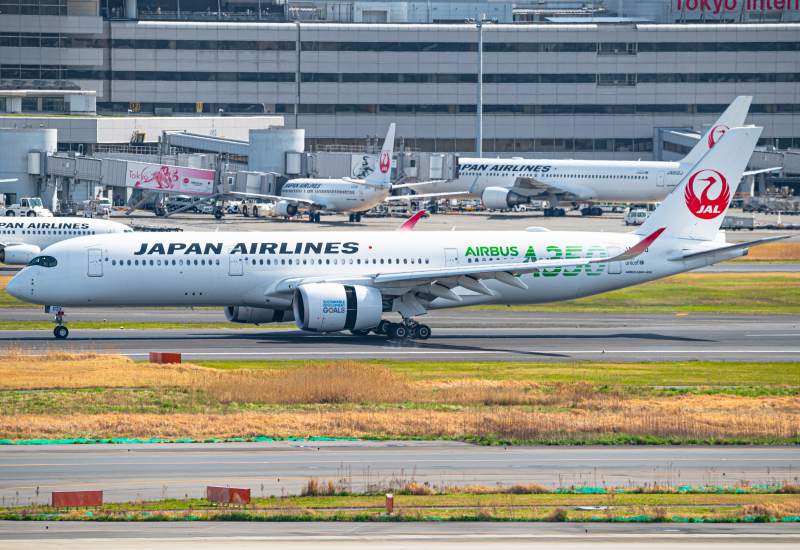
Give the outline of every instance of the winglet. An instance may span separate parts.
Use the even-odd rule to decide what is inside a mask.
[[[623,253],[612,258],[606,258],[597,263],[605,263],[617,261],[623,261],[631,259],[641,254],[664,232],[666,228],[660,228],[648,236],[635,246]]]
[[[419,220],[423,217],[426,211],[424,210],[420,210],[395,230],[398,231],[411,231]]]

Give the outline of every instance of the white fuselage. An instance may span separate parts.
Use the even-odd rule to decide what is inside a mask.
[[[281,197],[288,199],[298,199],[310,201],[323,206],[325,211],[342,212],[364,212],[380,204],[389,194],[391,190],[389,184],[384,188],[377,188],[341,180],[331,179],[294,179],[286,183],[281,190]],[[300,203],[297,207],[308,210],[311,206]]]
[[[2,217],[0,221],[0,246],[29,245],[35,246],[42,250],[51,245],[64,240],[89,235],[103,235],[111,233],[132,233],[133,229],[123,224],[107,220],[86,218],[69,217],[49,218],[27,217],[23,218],[9,217]]]
[[[557,195],[569,193],[563,200],[573,200],[607,202],[661,202],[682,179],[691,166],[679,162],[601,161],[522,159],[460,158],[459,163],[459,177],[451,181],[412,187],[416,193],[452,192],[465,191],[464,198],[478,199],[487,187],[512,188],[519,178],[531,178],[564,191],[556,191]],[[546,193],[540,198],[548,199]]]
[[[291,306],[291,294],[287,294],[288,302],[270,299],[270,291],[279,280],[301,278],[345,280],[370,286],[373,275],[496,262],[524,263],[534,259],[556,259],[613,257],[640,242],[640,236],[632,234],[574,232],[364,232],[352,233],[330,232],[292,232],[137,234],[88,236],[52,245],[45,253],[58,261],[55,267],[27,266],[8,285],[8,293],[35,304],[89,307],[182,306],[244,306],[285,309]],[[635,285],[705,265],[705,261],[667,261],[667,250],[684,250],[683,241],[664,239],[632,261],[548,270],[521,275],[527,291],[489,278],[483,281],[495,295],[485,296],[457,286],[454,290],[464,302],[436,298],[426,308],[430,309],[497,303],[505,304],[544,303],[566,300]],[[386,299],[392,298],[392,289],[380,288]],[[696,241],[691,246],[714,246]]]

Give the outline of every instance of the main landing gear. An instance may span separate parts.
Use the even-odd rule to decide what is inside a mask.
[[[361,213],[351,213],[349,216],[349,222],[361,222]]]
[[[566,215],[566,211],[562,208],[546,208],[542,210],[545,217],[563,217]]]
[[[308,221],[311,223],[319,223],[320,221],[320,213],[313,211],[309,211],[308,216]]]
[[[427,340],[431,335],[431,329],[427,325],[421,324],[411,318],[404,319],[402,323],[393,323],[387,319],[382,320],[378,326],[373,329],[371,331],[378,335],[386,335],[391,341],[401,342],[410,339]],[[366,336],[371,330],[351,330],[351,333],[355,336]]]
[[[63,316],[61,313],[55,315],[55,321],[58,325],[55,327],[53,332],[55,337],[58,339],[65,339],[69,334],[68,328],[64,325]]]

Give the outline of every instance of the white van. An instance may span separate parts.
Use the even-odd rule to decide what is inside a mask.
[[[624,219],[626,226],[635,225],[642,225],[647,218],[648,214],[645,210],[639,209],[631,210],[626,213]]]

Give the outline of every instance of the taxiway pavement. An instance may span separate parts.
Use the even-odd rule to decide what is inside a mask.
[[[105,502],[191,497],[200,498],[208,485],[249,487],[254,495],[298,494],[309,477],[350,480],[352,491],[363,491],[393,477],[434,485],[509,484],[535,482],[552,488],[576,485],[623,487],[647,484],[696,486],[740,483],[780,483],[793,480],[800,463],[800,448],[787,446],[665,447],[483,447],[461,442],[435,441],[284,441],[247,443],[120,444],[0,446],[0,494],[7,504],[18,497],[21,505],[37,499],[49,500],[51,490],[103,490]]]
[[[796,523],[752,524],[652,524],[586,523],[431,522],[419,523],[376,522],[370,523],[330,522],[325,523],[177,522],[102,523],[86,522],[2,522],[0,526],[0,548],[27,550],[55,548],[89,550],[112,548],[119,550],[163,549],[256,548],[303,550],[366,548],[372,549],[389,544],[396,549],[439,550],[483,549],[491,547],[583,549],[639,549],[643,547],[674,548],[689,550],[728,548],[757,549],[779,547],[787,548],[800,543],[800,529]]]
[[[119,329],[128,321],[152,322],[223,321],[221,310],[148,310],[141,312],[119,310],[73,311],[67,315],[67,320],[106,320],[114,329],[91,330],[72,329],[67,340],[56,340],[48,330],[7,330],[0,332],[0,345],[19,345],[32,351],[47,345],[51,349],[79,350],[90,348],[124,354],[136,360],[147,360],[151,351],[182,352],[184,360],[355,359],[385,359],[419,361],[579,361],[585,359],[629,362],[636,361],[684,361],[688,360],[766,362],[797,361],[800,356],[800,319],[793,315],[771,315],[655,314],[518,312],[510,310],[473,310],[432,312],[424,320],[433,327],[433,336],[427,341],[412,340],[399,344],[380,336],[355,337],[347,333],[318,334],[301,331],[293,327],[270,329],[257,327],[222,329]],[[9,310],[2,311],[2,319],[50,319],[41,313]]]

